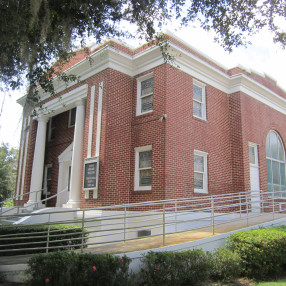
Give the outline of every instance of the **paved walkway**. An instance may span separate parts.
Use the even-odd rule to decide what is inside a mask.
[[[272,214],[267,214],[259,215],[258,213],[256,217],[249,217],[249,219],[244,218],[243,220],[236,221],[232,221],[215,226],[214,231],[214,235],[212,227],[204,227],[199,230],[195,230],[187,231],[181,233],[171,234],[166,235],[165,240],[165,244],[163,244],[163,235],[153,237],[145,238],[124,242],[113,244],[108,244],[95,247],[91,247],[83,250],[87,253],[111,253],[115,254],[124,253],[161,247],[166,246],[179,244],[204,238],[248,227],[248,226],[252,226],[278,219],[286,217],[286,214],[275,214],[274,218]],[[22,256],[0,257],[0,265],[26,264],[28,260],[33,256],[31,255],[20,255]],[[78,249],[77,252],[81,252]]]

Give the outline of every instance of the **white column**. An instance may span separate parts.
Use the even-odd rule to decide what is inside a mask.
[[[69,199],[68,203],[63,206],[70,208],[76,208],[80,207],[80,201],[82,185],[83,153],[84,126],[85,120],[85,101],[86,100],[82,99],[76,102],[76,119],[74,133],[74,137],[72,157],[71,178],[70,192]]]
[[[39,116],[37,120],[38,120],[38,124],[37,131],[35,146],[33,163],[32,170],[30,189],[30,191],[38,191],[42,189],[42,185],[44,168],[45,149],[46,139],[46,131],[48,119],[48,117],[44,116]],[[35,193],[30,193],[29,198],[29,202],[28,200],[27,204],[34,203],[39,200],[40,200],[41,192],[33,192]]]

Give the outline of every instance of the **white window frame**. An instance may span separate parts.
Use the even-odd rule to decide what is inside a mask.
[[[48,173],[48,169],[51,168],[52,168],[52,164],[46,164],[44,168],[44,179],[43,192],[41,192],[45,195],[46,195],[46,191],[48,196],[49,195],[52,193],[48,192],[47,193],[48,189],[47,191],[48,182],[48,178],[47,177]]]
[[[55,138],[52,138],[52,134],[54,130],[56,127],[52,127],[52,121],[55,120],[55,117],[50,117],[48,123],[48,142],[49,142]]]
[[[140,170],[142,169],[139,169],[139,153],[141,152],[148,151],[152,150],[152,145],[147,145],[149,146],[137,147],[135,149],[135,168],[134,185],[134,189],[135,191],[150,190],[152,189],[152,180],[151,182],[151,186],[141,186],[139,185],[140,177]],[[152,170],[152,166],[149,168],[147,168]],[[152,156],[152,162],[153,160],[153,154]]]
[[[194,79],[193,82],[193,87],[196,86],[202,89],[202,102],[198,101],[199,100],[194,99],[194,91],[193,94],[193,102],[199,102],[202,106],[202,115],[201,117],[194,114],[194,110],[193,112],[193,116],[197,118],[199,118],[206,121],[207,120],[206,111],[206,86],[205,84],[198,81]]]
[[[281,136],[274,130],[270,130],[267,135],[266,140],[268,140],[268,136],[272,135],[270,134],[272,133],[276,134],[278,140],[281,145],[282,148],[284,153],[284,160],[276,159],[271,156],[272,157],[268,157],[267,154],[267,144],[269,144],[267,141],[265,146],[266,150],[266,165],[268,160],[271,162],[271,168],[272,174],[271,172],[272,182],[272,186],[274,186],[273,179],[273,162],[277,162],[279,165],[279,179],[280,183],[279,186],[282,186],[281,181],[281,175],[280,164],[284,164],[285,172],[286,170],[286,157],[285,150]],[[279,193],[277,194],[273,189],[271,194],[270,192],[268,195],[268,197],[278,197],[285,198],[286,194],[283,190]],[[268,180],[268,175],[269,177],[268,170],[267,171],[267,183],[269,183]],[[270,149],[271,147],[271,143],[269,147]],[[278,186],[278,184],[274,184],[277,186]],[[269,188],[268,186],[268,190],[269,192]],[[285,176],[286,178],[286,173]]]
[[[199,172],[203,174],[203,183],[204,189],[195,189],[195,186],[194,188],[194,192],[197,193],[202,193],[207,194],[208,192],[208,174],[207,165],[208,153],[202,151],[196,150],[194,150],[194,155],[200,156],[204,158],[204,172]],[[194,175],[196,171],[194,169]]]
[[[68,128],[74,127],[75,125],[75,123],[73,124],[71,124],[72,110],[74,110],[75,108],[75,121],[76,123],[76,107],[69,110]]]
[[[141,100],[142,99],[141,94],[141,82],[142,82],[148,79],[153,78],[153,72],[146,75],[142,76],[138,78],[137,79],[137,99],[136,112],[136,116],[148,113],[153,112],[153,108],[150,110],[143,112],[141,110],[142,103]],[[153,80],[153,104],[154,102],[154,78]]]
[[[250,155],[249,153],[249,158],[250,166],[259,167],[258,162],[258,151],[257,144],[250,142],[249,142],[248,146],[252,148],[254,148],[254,156],[255,162],[254,164],[250,162]]]

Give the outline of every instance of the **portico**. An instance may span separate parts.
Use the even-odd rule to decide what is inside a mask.
[[[66,187],[69,183],[68,180],[70,179],[70,188],[68,200],[63,199],[64,194],[59,196],[57,202],[57,206],[61,206],[69,208],[77,208],[80,204],[80,197],[82,188],[81,184],[83,153],[84,123],[85,113],[85,99],[87,95],[87,85],[83,85],[72,91],[63,95],[60,101],[56,98],[50,101],[42,107],[44,108],[38,111],[39,115],[34,119],[38,121],[32,169],[29,199],[26,205],[29,205],[35,203],[41,199],[41,191],[43,187],[43,177],[45,166],[45,153],[47,138],[47,123],[51,117],[50,115],[54,116],[67,111],[73,108],[76,108],[76,117],[73,138],[73,142],[69,149],[70,154],[72,154],[70,162],[68,167],[71,166],[70,174],[64,167],[65,164],[61,164],[59,157],[58,182],[58,192],[63,191],[63,185],[67,182]],[[50,114],[41,114],[42,110],[48,110]],[[49,111],[53,109],[53,113]]]

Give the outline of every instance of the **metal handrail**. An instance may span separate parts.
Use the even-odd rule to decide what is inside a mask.
[[[25,207],[21,206],[15,206],[4,211],[2,211],[2,206],[1,204],[1,209],[0,216],[1,216],[5,213],[9,212],[14,209],[17,209],[17,215],[19,215],[19,209],[22,208],[29,208],[36,205],[38,208],[39,203],[41,203],[45,202],[45,203],[49,200],[56,197],[60,194],[68,191],[67,187],[66,189],[63,190],[52,196],[49,197],[48,198],[46,193],[46,198],[27,205]],[[41,190],[29,192],[30,193],[39,192],[47,189],[41,189]]]
[[[271,214],[274,218],[276,213],[285,213],[286,209],[281,209],[281,204],[286,204],[286,199],[281,197],[274,197],[274,191],[273,193],[263,192],[251,196],[251,191],[247,192],[213,196],[167,200],[130,204],[92,208],[92,209],[69,210],[44,213],[29,214],[29,216],[41,216],[45,215],[46,221],[43,223],[49,226],[52,224],[64,224],[78,225],[82,230],[78,238],[72,238],[73,243],[68,244],[67,248],[80,247],[82,252],[84,247],[94,247],[145,238],[135,236],[138,230],[147,229],[152,230],[151,237],[157,237],[162,236],[162,243],[165,244],[167,238],[170,234],[202,229],[206,227],[210,227],[214,235],[216,226],[240,220],[245,220],[248,227],[250,219],[261,216],[265,212]],[[44,250],[47,252],[64,247],[52,245],[58,241],[69,242],[69,237],[62,239],[63,235],[56,231],[51,231],[50,226],[43,237],[38,233],[22,233],[16,236],[8,235],[0,236],[0,252],[19,251],[24,249],[33,251]],[[30,249],[29,244],[24,242],[27,236],[37,237],[43,239]],[[73,216],[67,220],[60,219],[59,213],[65,214],[69,213]],[[20,238],[18,243],[12,242],[7,245],[1,245],[1,243],[10,239],[15,239]],[[251,199],[259,199],[259,206],[253,205]],[[88,241],[84,243],[84,235],[88,235]],[[45,247],[36,247],[37,244],[45,244]],[[102,216],[95,211],[100,211],[104,212]],[[228,215],[233,215],[230,221]],[[8,250],[2,248],[10,246]]]
[[[18,197],[22,197],[27,195],[31,195],[29,194],[33,193],[41,192],[46,189],[39,189],[41,190],[26,192],[28,193],[21,194],[5,200],[0,202],[1,210],[1,212],[2,214],[2,210],[4,203],[12,200],[17,200]]]

